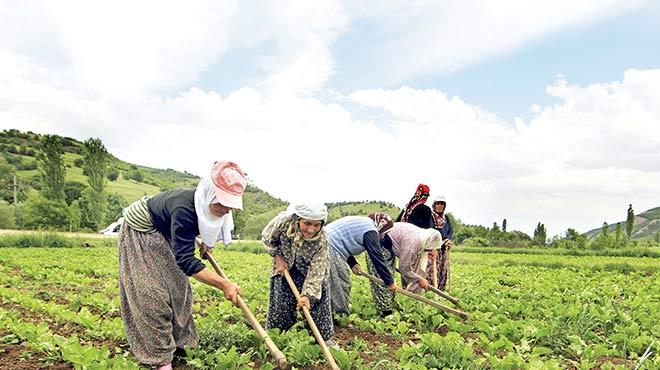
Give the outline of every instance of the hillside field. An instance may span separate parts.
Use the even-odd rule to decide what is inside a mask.
[[[397,297],[399,311],[385,320],[378,317],[371,300],[369,286],[364,278],[353,275],[352,315],[337,320],[336,339],[342,349],[334,355],[341,369],[423,369],[440,368],[475,369],[633,369],[649,347],[654,354],[642,364],[642,369],[659,369],[660,307],[659,263],[657,258],[612,257],[479,253],[463,253],[456,247],[452,254],[451,294],[460,299],[460,308],[471,315],[465,321],[402,296]],[[119,313],[116,248],[112,247],[78,248],[10,248],[0,248],[0,368],[24,369],[43,368],[66,369],[139,368],[128,350]],[[201,342],[197,349],[189,350],[186,361],[177,364],[176,369],[271,369],[270,358],[237,308],[224,299],[221,292],[191,279],[195,296],[194,313]],[[217,248],[215,258],[231,279],[240,284],[246,301],[263,324],[267,308],[270,259],[268,255],[229,251]],[[287,333],[269,332],[294,368],[323,369],[327,366],[320,349],[304,328],[302,322]],[[255,241],[245,247],[258,248]]]

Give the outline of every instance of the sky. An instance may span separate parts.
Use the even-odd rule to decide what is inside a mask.
[[[562,234],[570,227],[582,232],[625,219],[629,203],[637,213],[660,205],[660,2],[639,0],[381,1],[121,1],[0,1],[0,128],[61,135],[79,139],[100,138],[111,153],[128,162],[159,168],[172,168],[204,176],[216,159],[238,162],[255,185],[288,202],[384,200],[403,207],[419,183],[430,185],[432,196],[445,195],[448,210],[467,224],[493,225],[507,219],[507,229],[532,233],[538,222],[545,224],[549,236]]]

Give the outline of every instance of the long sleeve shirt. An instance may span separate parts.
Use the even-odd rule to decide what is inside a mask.
[[[415,272],[415,266],[419,259],[422,253],[421,242],[421,233],[422,229],[410,223],[399,222],[395,222],[393,227],[387,234],[392,242],[392,248],[396,256],[399,257],[399,272],[410,281],[416,281],[422,277]]]
[[[195,246],[194,242],[195,238],[199,233],[197,216],[195,211],[194,200],[194,195],[195,189],[176,189],[162,192],[151,198],[146,202],[150,213],[152,222],[157,231],[162,234],[169,243],[173,251],[177,265],[188,277],[204,269],[204,265],[195,255]]]
[[[289,268],[295,267],[305,278],[301,294],[315,301],[321,299],[321,290],[323,279],[327,276],[329,269],[329,259],[328,244],[326,239],[325,230],[321,229],[321,235],[316,239],[312,241],[304,240],[300,243],[294,243],[294,237],[287,237],[287,231],[289,226],[293,221],[292,216],[283,211],[268,223],[262,232],[262,241],[268,253],[273,257],[278,256],[283,257]],[[275,267],[275,261],[273,261],[270,277],[276,276],[278,274]]]
[[[443,238],[443,240],[448,239],[452,239],[453,237],[453,228],[450,221],[449,217],[445,214],[446,215],[443,215],[445,222],[442,228],[436,228],[441,234]]]
[[[389,286],[394,282],[393,278],[385,263],[385,262],[378,232],[373,222],[370,218],[362,216],[345,216],[329,224],[325,227],[326,233],[330,247],[342,256],[347,262],[351,268],[358,263],[354,257],[366,251],[380,277]]]

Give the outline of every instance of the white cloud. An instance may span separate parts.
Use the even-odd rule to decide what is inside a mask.
[[[83,139],[99,135],[113,152],[125,159],[145,165],[184,169],[201,175],[215,158],[231,158],[242,165],[258,185],[284,199],[318,198],[325,201],[379,199],[403,204],[420,181],[431,185],[433,193],[444,193],[450,199],[450,209],[467,222],[489,225],[506,217],[510,228],[530,232],[538,221],[544,222],[552,235],[572,226],[582,230],[621,218],[629,202],[639,210],[656,205],[660,170],[660,114],[655,103],[659,94],[656,70],[626,72],[623,81],[580,87],[560,80],[547,90],[564,102],[544,109],[527,124],[519,123],[515,129],[489,113],[440,91],[411,89],[355,91],[349,98],[360,105],[388,111],[389,121],[380,123],[356,120],[348,108],[350,102],[324,103],[314,98],[272,97],[252,88],[239,89],[226,97],[194,88],[174,98],[146,98],[133,104],[107,102],[66,92],[56,87],[17,79],[1,87],[2,114],[0,127],[58,133]]]
[[[622,219],[629,202],[640,211],[657,205],[660,162],[660,70],[628,70],[622,80],[582,86],[571,84],[562,77],[546,89],[560,104],[532,107],[532,120],[516,119],[512,126],[494,114],[440,90],[411,88],[358,90],[341,97],[323,90],[336,68],[331,45],[352,26],[351,22],[369,17],[385,24],[381,35],[396,37],[382,49],[396,48],[404,58],[382,58],[384,67],[401,72],[400,76],[454,68],[508,50],[559,29],[596,22],[635,7],[641,2],[553,3],[497,3],[499,8],[489,8],[481,3],[457,3],[413,2],[355,3],[294,1],[281,5],[270,2],[212,2],[181,5],[160,2],[98,7],[88,3],[0,4],[0,127],[59,134],[84,139],[98,136],[121,159],[154,167],[174,168],[202,175],[213,160],[224,158],[238,161],[260,187],[288,200],[316,198],[325,201],[354,200],[387,200],[402,206],[420,181],[431,185],[433,193],[443,193],[449,197],[449,210],[467,222],[488,225],[507,217],[509,228],[531,232],[538,221],[544,222],[552,235],[573,226],[581,230]],[[189,86],[201,72],[229,50],[258,48],[263,76],[251,76],[257,83],[223,94]],[[379,118],[361,118],[362,109],[380,112]]]
[[[341,33],[345,31],[348,21],[341,4],[335,0],[317,1],[292,0],[285,4],[269,2],[264,5],[265,13],[273,23],[271,37],[275,34],[274,40],[277,45],[276,54],[263,57],[262,68],[269,75],[257,85],[264,89],[270,90],[270,94],[275,95],[290,94],[309,95],[318,91],[333,73],[335,67],[334,58],[329,48]]]
[[[392,115],[388,127],[399,140],[399,148],[408,153],[407,176],[421,178],[424,174],[433,188],[438,188],[461,206],[460,215],[470,222],[488,225],[507,217],[510,228],[519,227],[530,233],[537,221],[544,222],[552,233],[560,233],[568,227],[577,227],[582,230],[599,225],[601,221],[619,221],[629,201],[637,205],[639,210],[657,206],[657,182],[660,178],[660,95],[659,70],[636,71],[630,70],[625,72],[623,81],[585,86],[569,85],[564,79],[547,88],[549,94],[562,100],[561,104],[543,109],[526,125],[519,118],[514,129],[490,114],[457,98],[450,98],[440,91],[411,89],[358,91],[350,95],[352,99],[370,107],[380,107]],[[439,166],[431,163],[440,153],[445,153],[447,157],[439,160]]]
[[[372,44],[373,52],[368,57],[371,68],[367,72],[380,77],[388,85],[404,83],[411,78],[436,74],[445,74],[498,55],[506,54],[519,47],[557,32],[573,29],[582,29],[641,7],[647,0],[626,1],[622,0],[555,1],[551,0],[532,1],[520,0],[495,1],[481,0],[463,0],[435,1],[420,0],[416,1],[389,1],[375,5],[370,1],[363,1],[350,8],[356,21],[372,22],[379,31],[377,36],[389,42]]]
[[[129,98],[154,90],[171,89],[196,79],[199,72],[216,59],[225,50],[231,26],[231,18],[236,10],[236,1],[182,3],[170,1],[115,1],[110,3],[82,1],[34,2],[15,3],[5,8],[1,19],[10,21],[0,27],[1,33],[13,37],[1,40],[4,47],[26,55],[36,64],[48,65],[52,69],[52,59],[60,60],[61,65],[56,69],[71,79],[70,86],[85,90],[93,94],[100,94],[110,99]]]

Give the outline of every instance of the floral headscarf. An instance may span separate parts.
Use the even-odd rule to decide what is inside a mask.
[[[378,232],[381,237],[388,231],[393,227],[393,222],[392,218],[388,214],[380,212],[374,212],[376,213],[371,213],[367,216],[373,221]]]
[[[408,222],[408,219],[414,208],[421,204],[424,204],[427,200],[430,194],[430,190],[428,186],[423,184],[419,184],[415,193],[415,194],[406,205],[403,211],[402,211],[396,221]]]

